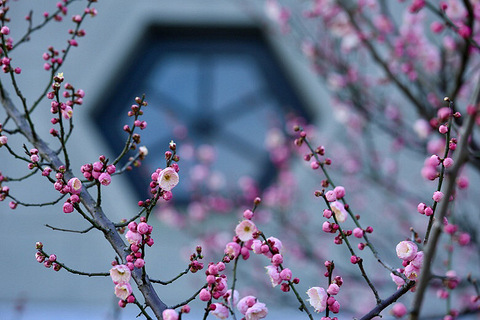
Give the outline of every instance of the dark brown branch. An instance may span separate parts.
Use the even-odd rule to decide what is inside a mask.
[[[426,289],[430,280],[431,268],[437,247],[437,245],[443,229],[443,220],[447,212],[449,204],[449,199],[455,189],[455,181],[461,169],[468,159],[468,139],[472,132],[476,117],[479,113],[480,85],[479,81],[475,93],[475,99],[476,111],[474,115],[470,115],[466,123],[462,129],[454,160],[454,164],[448,174],[443,200],[439,204],[439,210],[438,215],[432,229],[431,237],[424,251],[424,262],[421,271],[420,278],[413,303],[413,307],[410,316],[410,320],[415,320],[419,319],[420,312]]]
[[[90,227],[84,230],[74,230],[59,228],[51,226],[47,224],[45,224],[45,226],[52,229],[53,230],[66,232],[77,233],[83,234],[88,232],[94,228],[94,226],[90,226]]]
[[[415,281],[411,281],[398,290],[392,295],[386,299],[381,301],[381,303],[379,304],[374,308],[367,314],[363,316],[360,320],[368,320],[380,315],[380,312],[393,303],[399,298],[409,291],[415,284]]]
[[[3,90],[0,90],[0,101],[7,113],[12,119],[23,134],[39,151],[39,153],[44,159],[50,163],[53,169],[57,169],[64,164],[55,152],[42,140],[34,136],[32,131],[25,118],[13,104],[7,93]],[[80,195],[81,202],[86,209],[92,216],[99,229],[103,232],[105,237],[117,254],[125,261],[128,253],[128,249],[112,221],[109,220],[101,208],[97,206],[95,201],[88,191],[83,189]],[[143,295],[146,303],[152,310],[155,315],[158,319],[162,319],[162,313],[167,307],[165,303],[159,298],[147,276],[142,279],[142,271],[135,268],[132,272],[132,276],[138,288]],[[74,177],[72,171],[66,171],[64,175],[64,179],[68,180]]]
[[[172,283],[181,277],[189,272],[190,268],[190,266],[189,265],[186,269],[172,279],[167,281],[163,281],[159,280],[150,279],[150,282],[154,283],[158,283],[162,285],[167,285]]]

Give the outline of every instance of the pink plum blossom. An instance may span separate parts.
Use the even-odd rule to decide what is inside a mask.
[[[224,251],[225,254],[232,256],[235,258],[240,254],[240,249],[241,249],[239,244],[235,242],[231,242],[227,244],[226,247]]]
[[[1,135],[0,138],[0,147],[6,144],[7,144],[8,140],[7,136]]]
[[[254,223],[250,220],[244,220],[238,224],[235,230],[236,234],[240,240],[245,242],[246,241],[253,239],[253,236],[257,229]]]
[[[268,277],[269,275],[271,282],[273,288],[282,282],[282,280],[278,271],[277,267],[273,266],[274,265],[270,265],[264,268],[267,270]]]
[[[160,173],[157,181],[161,189],[165,191],[170,191],[178,184],[179,180],[179,176],[175,169],[171,167],[170,167],[163,169]]]
[[[127,240],[130,244],[140,245],[142,241],[142,235],[136,232],[132,232],[130,229],[126,234],[125,236]]]
[[[164,320],[178,320],[179,316],[177,312],[175,310],[171,309],[167,309],[162,312],[162,316]]]
[[[330,190],[325,193],[325,197],[328,202],[331,202],[336,201],[337,198],[335,192],[332,190]]]
[[[234,305],[238,303],[239,297],[239,292],[236,290],[234,290],[233,298],[233,302],[231,301],[232,299],[231,289],[229,289],[224,296],[224,298],[226,298],[228,304],[230,305]]]
[[[359,229],[358,227],[353,230],[353,235],[357,238],[362,238],[364,234],[364,232],[360,227]]]
[[[0,29],[0,33],[4,35],[8,35],[10,33],[10,29],[6,26],[4,26]]]
[[[243,314],[245,315],[248,309],[249,308],[253,306],[257,301],[257,300],[254,296],[248,295],[250,296],[246,296],[239,301],[237,305],[237,309]]]
[[[227,319],[229,315],[229,311],[227,307],[220,303],[215,303],[212,305],[216,306],[210,312],[210,313],[219,319]]]
[[[411,280],[416,280],[420,274],[420,268],[416,267],[415,265],[410,263],[405,268],[404,273],[407,278]]]
[[[422,268],[421,267],[423,263],[424,254],[423,251],[418,251],[414,259],[410,261],[411,262],[409,263],[418,268]]]
[[[460,233],[458,236],[457,240],[460,246],[464,246],[469,244],[471,239],[470,235],[467,233]]]
[[[413,259],[417,253],[418,249],[417,245],[414,243],[410,241],[401,241],[398,245],[397,243],[396,250],[397,256],[401,259],[409,261]]]
[[[268,313],[268,309],[264,303],[256,302],[252,307],[248,308],[245,314],[245,319],[248,320],[255,320],[262,319],[266,317]]]
[[[131,276],[131,272],[129,268],[125,265],[115,265],[117,266],[113,266],[110,270],[110,275],[112,279],[112,281],[116,284],[121,284],[128,283],[130,280]]]
[[[144,222],[140,222],[137,227],[137,232],[142,235],[148,233],[149,229],[149,228],[148,224]]]
[[[319,287],[312,287],[307,291],[307,295],[310,297],[307,300],[315,310],[317,312],[322,312],[326,309],[327,305],[327,294],[323,288]]]
[[[396,274],[391,273],[390,275],[392,279],[392,281],[396,284],[398,288],[404,285],[405,283],[405,282],[401,277],[394,275]],[[401,270],[397,269],[398,272],[401,272],[399,271]]]
[[[337,199],[340,199],[344,197],[345,195],[345,188],[342,186],[339,186],[335,187],[333,191],[334,191]]]
[[[73,212],[74,208],[71,202],[65,202],[63,206],[63,212],[65,213],[69,213]]]
[[[99,181],[102,185],[107,186],[111,183],[111,175],[106,172],[104,172],[100,174],[98,178]]]
[[[444,195],[443,194],[441,191],[435,191],[432,198],[435,202],[440,202]]]
[[[61,113],[64,118],[68,120],[69,119],[71,119],[73,115],[73,111],[72,107],[68,106],[65,106],[65,109],[61,109]]]
[[[70,192],[73,194],[78,194],[81,192],[82,188],[82,183],[79,178],[74,177],[69,180],[67,184],[70,188]]]
[[[128,296],[132,294],[132,288],[130,284],[129,283],[125,283],[121,284],[120,283],[115,286],[115,295],[122,300],[126,300],[128,297]]]
[[[201,290],[199,294],[199,299],[202,301],[209,301],[211,298],[211,294],[209,290],[204,288],[204,289]]]
[[[288,281],[292,279],[292,272],[289,268],[285,268],[280,272],[280,276],[281,280]]]

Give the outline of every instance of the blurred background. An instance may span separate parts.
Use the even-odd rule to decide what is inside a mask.
[[[119,1],[94,3],[99,15],[81,24],[87,33],[71,51],[64,66],[59,70],[74,87],[85,91],[83,106],[76,107],[74,115],[75,132],[70,141],[72,162],[78,176],[82,164],[95,162],[102,153],[112,160],[123,147],[126,135],[122,127],[130,121],[127,114],[136,97],[145,94],[148,102],[143,118],[149,125],[141,134],[141,145],[148,146],[149,153],[141,166],[122,176],[115,176],[103,195],[104,210],[114,223],[138,213],[137,201],[147,198],[150,175],[156,168],[165,166],[164,153],[172,139],[178,144],[180,184],[174,189],[174,200],[159,204],[153,224],[155,245],[147,251],[147,269],[152,278],[169,280],[186,268],[189,256],[198,244],[204,246],[205,263],[221,260],[225,244],[234,236],[234,228],[256,196],[262,196],[263,202],[254,220],[265,235],[281,238],[285,248],[285,263],[301,281],[298,291],[302,293],[312,286],[327,286],[323,264],[326,259],[336,261],[336,274],[345,278],[346,288],[337,298],[344,307],[342,317],[367,313],[376,303],[349,260],[350,256],[345,247],[333,245],[333,237],[321,231],[324,203],[312,195],[324,178],[320,172],[312,172],[308,163],[302,160],[306,150],[294,146],[293,124],[303,125],[316,145],[324,145],[332,161],[331,172],[337,184],[346,186],[350,206],[360,215],[362,226],[373,226],[372,240],[388,264],[400,267],[401,263],[395,254],[395,244],[410,237],[410,226],[423,233],[427,219],[416,212],[417,203],[429,201],[437,184],[423,180],[420,174],[425,156],[425,140],[409,149],[397,141],[400,133],[391,134],[373,124],[367,131],[364,119],[337,102],[332,90],[335,78],[325,78],[313,64],[299,40],[304,25],[293,19],[290,31],[269,19],[281,16],[280,7],[246,1]],[[79,234],[51,230],[45,224],[60,228],[82,230],[89,226],[78,215],[62,213],[61,205],[11,209],[3,202],[0,208],[3,230],[0,239],[1,265],[7,274],[0,295],[0,319],[131,319],[139,313],[133,306],[119,310],[110,278],[87,278],[45,268],[35,260],[35,242],[41,241],[47,254],[53,253],[69,267],[87,272],[107,272],[115,256],[101,235],[94,232]],[[72,15],[82,13],[86,3],[78,1],[70,5],[63,22],[53,22],[31,36],[29,41],[14,50],[12,63],[23,68],[18,80],[28,102],[38,98],[51,74],[43,69],[42,55],[51,46],[58,50],[66,47]],[[263,267],[269,264],[268,258],[253,256],[240,266],[238,289],[242,295],[254,294],[270,308],[272,319],[302,319],[292,294],[272,288]],[[466,222],[459,225],[472,237],[472,244],[454,251],[465,263],[457,271],[462,278],[469,272],[478,272],[478,202],[474,199],[480,190],[478,171],[467,169],[471,187],[462,193],[458,210]],[[55,12],[56,1],[44,1],[12,2],[9,10],[11,35],[15,42],[29,27],[24,17],[33,9],[33,25],[41,22],[43,11]],[[184,300],[204,284],[203,271],[157,290],[169,306]],[[36,177],[25,187],[10,182],[11,193],[29,203],[48,202],[56,198],[56,191],[40,177]],[[367,270],[378,285],[382,298],[397,290],[388,272],[380,266],[369,252],[362,252]],[[45,99],[35,111],[38,129],[51,144],[49,102]],[[25,165],[15,162],[2,148],[0,152],[2,174],[12,177],[22,176],[28,171]],[[442,315],[435,306],[437,299],[433,290],[426,308],[433,315]],[[445,250],[439,254],[438,261],[449,258]],[[8,144],[23,143],[12,136]],[[449,269],[445,266],[436,271],[443,274]],[[185,319],[196,319],[200,314],[194,313]],[[408,296],[401,299],[408,306]]]

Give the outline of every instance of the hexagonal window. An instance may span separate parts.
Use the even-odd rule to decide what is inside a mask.
[[[145,94],[148,102],[143,119],[147,121],[149,127],[141,132],[142,144],[148,146],[149,154],[142,164],[140,171],[136,170],[128,177],[136,184],[145,182],[154,170],[165,165],[164,154],[168,147],[168,143],[173,139],[179,147],[181,174],[181,182],[174,192],[176,202],[188,202],[192,176],[201,176],[193,161],[188,161],[196,151],[219,176],[217,180],[235,184],[242,176],[249,176],[259,182],[261,187],[266,187],[275,176],[275,169],[264,146],[265,135],[270,127],[282,125],[286,114],[292,112],[309,120],[308,114],[282,71],[282,67],[259,29],[255,28],[171,27],[152,27],[141,42],[142,47],[135,50],[110,90],[104,95],[104,101],[99,101],[94,116],[110,146],[117,152],[123,148],[125,134],[122,130],[123,124],[132,122],[126,115],[133,98]],[[138,185],[135,189],[146,195],[146,187]],[[109,122],[103,121],[104,114],[109,114]]]

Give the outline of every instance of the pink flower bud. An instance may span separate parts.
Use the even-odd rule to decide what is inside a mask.
[[[145,265],[145,261],[143,259],[139,258],[138,257],[134,263],[134,266],[137,268],[141,268]]]
[[[142,223],[139,223],[137,227],[137,231],[138,233],[143,235],[144,234],[148,233],[149,229],[149,227],[147,223],[144,222],[140,222]]]
[[[287,281],[291,280],[292,276],[292,273],[290,269],[288,268],[283,269],[280,273],[280,278],[285,281]]]
[[[282,262],[283,264],[283,256],[280,254],[275,254],[272,258],[271,260],[272,264],[277,265],[281,264]]]
[[[63,212],[65,213],[69,213],[73,212],[74,208],[72,204],[73,203],[67,202],[65,202],[63,206]]]
[[[448,168],[452,166],[454,162],[452,158],[448,157],[443,160],[443,164],[445,168]]]
[[[77,178],[76,177],[70,179],[67,184],[70,188],[70,192],[73,194],[78,194],[80,193],[82,189],[82,185],[81,181]]]
[[[245,219],[251,220],[253,217],[253,212],[250,210],[248,209],[244,211],[243,215]]]
[[[322,230],[325,232],[330,233],[332,230],[331,224],[327,221],[325,221],[322,225]]]
[[[323,216],[328,219],[332,216],[332,211],[327,209],[326,208],[323,212]]]
[[[334,301],[333,304],[329,305],[329,309],[334,313],[338,313],[340,309],[340,305],[338,301]]]
[[[391,310],[392,315],[397,318],[401,318],[402,317],[407,313],[407,309],[405,305],[399,302],[394,304]]]
[[[353,235],[357,238],[362,238],[364,233],[364,232],[360,227],[359,229],[358,227],[353,230]]]
[[[440,202],[442,199],[444,195],[443,194],[441,191],[435,191],[432,198],[435,202]]]
[[[471,239],[470,235],[467,233],[460,233],[458,236],[457,240],[459,244],[459,245],[464,246],[469,244]]]
[[[4,26],[0,29],[0,33],[4,35],[8,35],[10,33],[10,29],[6,26]]]
[[[327,290],[327,293],[331,295],[335,295],[338,294],[340,288],[337,284],[333,283],[331,284],[330,284]]]
[[[419,203],[417,207],[417,211],[422,214],[426,214],[425,213],[426,204],[424,203]]]
[[[205,302],[210,300],[211,298],[211,293],[205,288],[200,291],[199,298],[201,301],[205,301]]]
[[[101,174],[100,175],[98,178],[99,181],[102,185],[107,186],[111,183],[111,175],[106,172],[105,172]]]
[[[336,201],[337,199],[335,192],[332,190],[330,190],[326,192],[325,195],[327,201],[330,202]]]
[[[418,248],[416,244],[410,241],[401,241],[398,245],[397,243],[396,250],[397,256],[401,259],[409,261],[413,259],[414,259],[415,255],[417,254]]]
[[[426,216],[431,216],[433,214],[433,210],[432,208],[428,206],[429,207],[426,207],[424,211]]]
[[[444,231],[447,233],[452,235],[457,231],[458,227],[456,225],[452,224],[448,224],[444,226]]]

